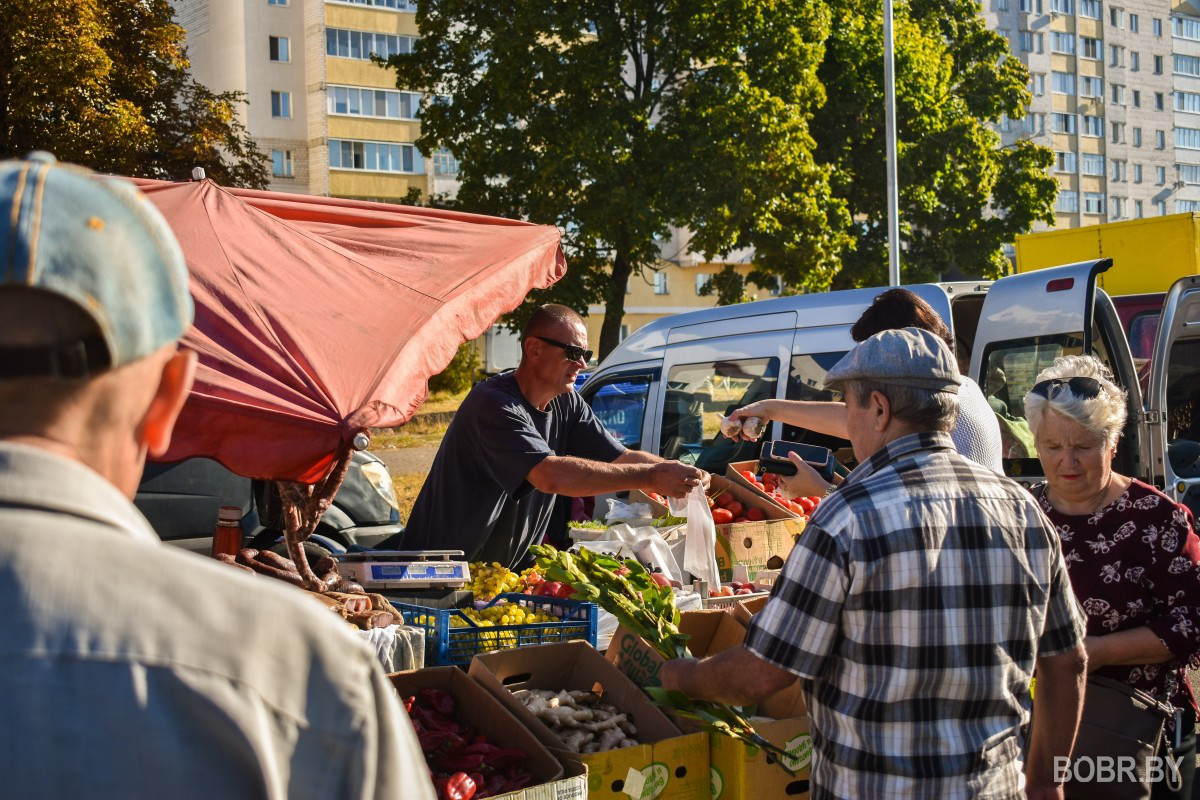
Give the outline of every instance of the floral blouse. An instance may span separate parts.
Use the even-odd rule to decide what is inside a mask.
[[[1166,671],[1176,672],[1177,680],[1169,701],[1177,708],[1197,706],[1187,681],[1183,664],[1200,662],[1200,540],[1194,531],[1191,511],[1152,487],[1135,479],[1127,490],[1111,504],[1090,515],[1066,515],[1055,510],[1047,500],[1045,482],[1031,490],[1058,533],[1072,586],[1087,620],[1087,635],[1100,636],[1143,626],[1149,627],[1178,659],[1173,668],[1167,664],[1102,667],[1095,674],[1119,680],[1162,699],[1166,686]]]

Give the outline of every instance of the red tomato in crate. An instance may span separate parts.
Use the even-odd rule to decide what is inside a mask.
[[[797,499],[796,503],[802,507],[805,513],[811,513],[815,506],[810,497],[801,497]]]
[[[737,516],[731,521],[734,523],[742,523],[748,521],[745,516]]]
[[[732,523],[733,519],[733,515],[727,509],[721,508],[713,508],[712,513],[714,523],[719,525]]]
[[[756,482],[758,479],[756,475],[752,471],[748,470],[742,470],[740,473],[745,479],[752,482]]]
[[[746,518],[750,521],[760,521],[765,520],[765,512],[758,508],[751,508],[746,511]]]
[[[724,506],[735,517],[742,516],[745,511],[745,507],[740,502],[733,500]]]

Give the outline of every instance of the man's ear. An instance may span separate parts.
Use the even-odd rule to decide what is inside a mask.
[[[890,402],[884,394],[878,391],[872,391],[870,399],[870,405],[872,413],[874,430],[877,432],[882,432],[889,426],[891,417]]]
[[[179,350],[164,365],[158,387],[141,425],[142,439],[150,456],[158,457],[164,454],[169,447],[174,427],[194,380],[197,362],[195,351]]]

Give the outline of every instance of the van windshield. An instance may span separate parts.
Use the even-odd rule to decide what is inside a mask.
[[[790,400],[807,401],[840,402],[843,394],[824,389],[825,378],[828,371],[845,356],[846,350],[823,353],[793,355],[791,365],[791,371],[788,377],[786,398]],[[840,463],[848,465],[853,463],[853,454],[848,440],[784,424],[782,436],[785,440],[825,447],[831,450]]]

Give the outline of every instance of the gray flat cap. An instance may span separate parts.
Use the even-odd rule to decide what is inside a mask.
[[[829,370],[825,380],[825,389],[834,389],[846,381],[865,380],[918,387],[934,391],[958,392],[962,379],[950,349],[940,338],[925,330],[910,328],[883,331],[863,341]]]

